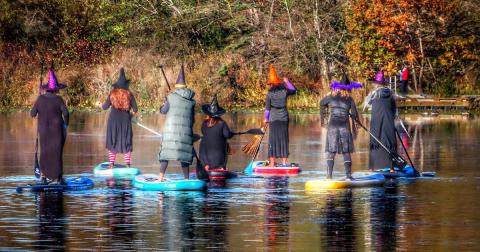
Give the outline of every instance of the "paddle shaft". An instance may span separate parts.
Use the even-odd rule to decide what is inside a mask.
[[[419,173],[416,169],[412,161],[404,144],[403,143],[403,142],[399,133],[396,129],[395,131],[398,137],[402,147],[405,152],[406,155],[411,165],[415,172],[415,173]]]
[[[35,159],[34,170],[34,174],[36,178],[40,178],[41,174],[40,173],[40,169],[38,157],[39,143],[39,142],[38,121],[37,119],[37,127],[35,145]],[[42,89],[43,77],[43,73],[44,63],[42,59],[41,63],[40,72],[39,91],[39,95],[42,95]]]
[[[132,120],[132,122],[133,122],[142,128],[156,135],[161,137],[163,135],[154,130],[140,123],[136,120]]]
[[[171,87],[170,86],[167,78],[163,68],[163,65],[158,66],[160,67],[161,71],[167,85],[169,91],[171,91]]]
[[[255,153],[252,159],[253,162],[256,158],[259,152],[261,144],[265,135],[265,133],[261,136],[260,142],[255,151]],[[266,133],[266,131],[268,127],[268,122],[265,127],[265,131]]]

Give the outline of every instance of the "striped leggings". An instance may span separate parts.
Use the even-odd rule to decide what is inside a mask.
[[[115,163],[116,155],[118,153],[113,152],[109,150],[108,153],[108,158],[110,163],[113,164]],[[128,153],[124,153],[124,157],[126,165],[130,165],[131,163],[131,152],[126,152]]]

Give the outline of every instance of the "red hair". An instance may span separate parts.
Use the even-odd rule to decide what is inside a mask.
[[[206,124],[207,122],[207,127],[210,128],[211,128],[217,124],[219,122],[223,120],[220,118],[214,118],[210,116],[207,116],[205,120]]]
[[[131,94],[129,90],[118,88],[114,88],[111,93],[110,95],[110,99],[113,107],[119,110],[125,111],[129,111],[130,109],[130,104]]]

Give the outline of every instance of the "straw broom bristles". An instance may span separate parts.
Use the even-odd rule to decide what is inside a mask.
[[[242,149],[243,152],[248,155],[253,157],[256,153],[262,141],[265,134],[265,133],[261,135],[255,135],[250,142],[245,145]],[[262,127],[262,131],[266,132],[265,131],[266,127],[267,126]]]

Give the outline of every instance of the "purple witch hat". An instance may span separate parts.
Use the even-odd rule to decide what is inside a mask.
[[[363,85],[359,83],[353,82],[350,81],[346,73],[344,71],[343,76],[340,82],[334,81],[330,84],[330,87],[333,89],[337,89],[350,90],[360,88],[364,87],[363,86]]]
[[[175,87],[185,87],[186,85],[184,69],[184,67],[182,63],[181,67],[176,83]]]
[[[384,74],[382,70],[378,71],[375,75],[374,79],[372,79],[372,82],[383,85],[387,84],[386,83],[386,82]]]
[[[60,83],[59,84],[54,71],[53,62],[52,63],[49,70],[48,77],[48,82],[42,87],[47,91],[54,91],[66,88],[66,85]]]

